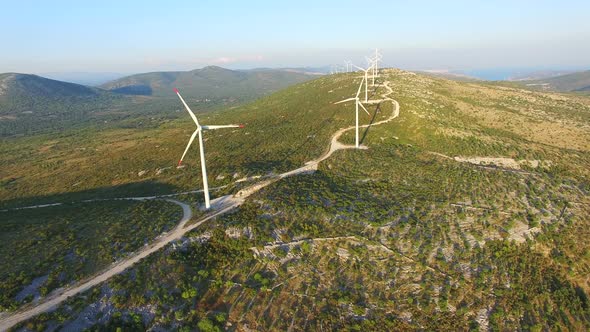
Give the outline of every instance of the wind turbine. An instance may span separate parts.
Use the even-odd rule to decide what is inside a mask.
[[[372,57],[365,57],[367,63],[371,71],[371,75],[372,81],[371,87],[375,85],[375,78],[377,75],[377,62],[381,59],[379,54],[379,57],[375,56],[374,58]]]
[[[364,69],[353,64],[351,65],[362,71],[364,71],[364,77],[362,82],[361,83],[361,88],[364,81],[365,84],[365,95],[364,102],[368,102],[368,72],[371,70],[372,66],[372,65],[370,66],[366,69]],[[359,88],[360,90],[360,87]]]
[[[346,72],[350,72],[352,69],[352,61],[348,60],[345,60],[344,62],[346,66]]]
[[[182,162],[194,139],[198,134],[199,141],[199,145],[201,165],[202,172],[203,186],[203,190],[205,201],[205,209],[210,209],[210,201],[208,184],[206,167],[204,149],[202,134],[204,130],[213,130],[227,128],[243,128],[245,125],[211,125],[207,126],[203,125],[200,125],[195,115],[186,103],[180,94],[177,88],[174,88],[174,91],[178,96],[193,120],[196,124],[197,128],[191,136],[182,156],[178,162],[178,166],[181,166]]]
[[[373,64],[373,80],[372,84],[373,86],[375,85],[374,80],[378,73],[378,63],[382,58],[381,54],[378,51],[378,49],[375,49],[375,55],[373,59],[372,58]]]
[[[355,118],[356,123],[355,130],[355,145],[358,150],[359,146],[359,105],[370,117],[370,114],[359,100],[359,95],[361,91],[362,85],[366,78],[363,78],[363,79],[360,84],[355,97],[353,98],[349,98],[335,103],[333,104],[338,104],[343,103],[354,100],[355,102],[356,109]]]

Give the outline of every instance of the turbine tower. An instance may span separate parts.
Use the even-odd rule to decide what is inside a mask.
[[[359,95],[361,91],[362,85],[366,78],[363,78],[363,79],[360,84],[355,97],[353,98],[349,98],[335,103],[333,104],[338,104],[343,103],[354,100],[355,102],[355,124],[356,122],[355,129],[355,146],[358,150],[359,146],[359,105],[370,117],[370,114],[366,109],[359,99]]]
[[[174,91],[178,96],[198,128],[195,131],[191,136],[182,156],[178,162],[178,166],[181,166],[183,160],[192,143],[197,135],[199,139],[199,145],[201,166],[202,172],[203,186],[203,190],[205,201],[205,209],[210,209],[210,201],[208,184],[206,166],[203,141],[202,134],[204,130],[213,130],[227,128],[243,128],[243,125],[211,125],[207,126],[203,125],[200,125],[195,115],[186,103],[180,94],[177,88],[174,88]]]

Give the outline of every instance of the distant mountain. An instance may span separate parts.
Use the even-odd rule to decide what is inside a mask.
[[[535,80],[546,79],[554,77],[561,76],[573,73],[576,71],[568,70],[541,70],[537,71],[522,73],[517,73],[513,75],[506,80],[511,81],[522,81]]]
[[[0,136],[4,136],[16,134],[23,134],[44,129],[62,129],[65,125],[88,119],[87,113],[108,109],[116,99],[122,99],[118,95],[96,88],[49,79],[35,75],[12,73],[0,74]]]
[[[0,101],[7,100],[12,98],[27,97],[46,97],[51,98],[74,97],[84,97],[97,95],[100,92],[96,89],[81,85],[49,79],[35,75],[12,73],[0,74]],[[6,109],[0,109],[0,112],[7,111]]]
[[[552,77],[544,79],[523,81],[519,82],[530,88],[562,92],[583,92],[590,91],[590,70],[586,71],[578,72],[560,76]]]
[[[173,88],[178,87],[186,97],[209,99],[232,98],[240,100],[251,100],[256,98],[287,87],[291,85],[313,79],[315,75],[293,71],[271,69],[241,70],[231,70],[215,66],[209,66],[203,68],[190,71],[154,72],[129,76],[101,85],[103,89],[122,94],[135,95],[162,96],[173,96]]]

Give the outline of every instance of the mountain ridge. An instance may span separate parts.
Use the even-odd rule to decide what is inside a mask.
[[[117,93],[133,95],[166,96],[172,96],[172,88],[180,88],[187,97],[212,98],[220,98],[230,96],[239,96],[252,95],[261,96],[291,85],[315,78],[315,76],[304,73],[273,69],[241,70],[232,70],[217,66],[207,66],[202,68],[185,71],[159,71],[143,73],[127,76],[101,85],[98,87]]]
[[[17,73],[10,72],[0,74],[0,97],[10,94],[32,94],[50,97],[94,96],[100,93],[99,89],[90,87],[83,85],[46,78],[38,75]]]

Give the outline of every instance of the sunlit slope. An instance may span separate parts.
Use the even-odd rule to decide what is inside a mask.
[[[394,98],[399,101],[402,109],[400,118],[389,124],[372,129],[372,135],[367,136],[369,144],[380,144],[389,140],[390,144],[405,143],[415,145],[423,150],[455,156],[490,157],[504,157],[518,160],[532,160],[547,161],[555,167],[577,169],[587,160],[590,149],[590,99],[573,95],[541,93],[484,84],[462,83],[401,72],[393,77]]]

